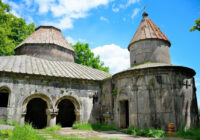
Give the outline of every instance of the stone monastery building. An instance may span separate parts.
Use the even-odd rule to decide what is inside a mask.
[[[194,75],[195,75],[195,70],[181,66],[175,66],[171,64],[169,50],[171,43],[158,27],[152,22],[147,13],[143,13],[143,18],[137,30],[128,46],[130,53],[130,68],[115,74],[111,76],[110,74],[102,71],[74,63],[75,52],[68,42],[67,42],[59,29],[51,26],[40,26],[24,41],[16,48],[14,56],[0,56],[0,119],[11,121],[17,121],[23,124],[27,121],[37,128],[43,128],[47,126],[53,126],[58,123],[65,127],[70,127],[76,121],[87,122],[91,123],[102,122],[108,124],[113,124],[119,128],[126,128],[132,125],[138,128],[147,128],[152,127],[166,129],[169,123],[174,123],[177,129],[184,125],[185,129],[198,124],[198,113]]]

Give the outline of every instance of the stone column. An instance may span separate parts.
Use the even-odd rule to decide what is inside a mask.
[[[21,116],[20,121],[20,125],[24,125],[25,119],[25,117],[26,113],[22,113]]]
[[[76,120],[78,122],[80,122],[80,111],[79,111],[75,109],[74,112],[75,110]]]
[[[58,109],[46,109],[47,119],[47,126],[55,126],[56,124],[56,117],[58,114]]]

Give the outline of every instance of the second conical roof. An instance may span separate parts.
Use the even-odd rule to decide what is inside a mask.
[[[20,44],[17,47],[17,48],[26,44],[52,44],[57,45],[64,48],[68,49],[72,51],[74,51],[74,50],[71,46],[67,41],[63,35],[62,36],[61,30],[52,26],[38,26],[40,27],[36,28],[35,32],[31,34],[31,35]]]
[[[168,39],[165,34],[161,31],[159,27],[156,26],[153,22],[148,16],[148,14],[144,12],[143,14],[143,18],[138,28],[130,42],[128,48],[128,50],[130,46],[134,43],[141,40],[150,39],[160,39],[165,41],[169,43],[169,47],[171,45],[170,41]]]

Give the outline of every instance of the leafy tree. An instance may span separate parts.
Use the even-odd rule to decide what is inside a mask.
[[[24,19],[20,18],[17,18],[17,17],[10,13],[10,6],[7,4],[5,4],[0,0],[0,55],[13,55],[14,53],[14,48],[26,38],[34,31],[35,27],[34,23],[30,24],[27,25]]]
[[[200,18],[196,20],[195,21],[195,25],[189,30],[191,31],[195,31],[196,30],[200,31]]]
[[[74,45],[71,46],[74,48],[74,49],[76,53],[75,61],[76,63],[88,66],[94,68],[105,71],[106,72],[110,71],[109,70],[109,67],[104,66],[104,61],[103,63],[100,59],[100,56],[95,57],[93,52],[90,50],[89,45],[90,44],[85,43],[87,44],[79,43],[79,42]]]

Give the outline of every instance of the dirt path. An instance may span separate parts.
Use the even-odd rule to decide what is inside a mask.
[[[126,134],[120,132],[114,131],[104,131],[98,132],[100,131],[79,130],[75,130],[71,128],[63,128],[60,130],[55,132],[59,135],[71,137],[84,138],[98,138],[107,139],[116,138],[120,140],[181,140],[183,139],[167,138],[163,139],[153,138],[137,137]]]

